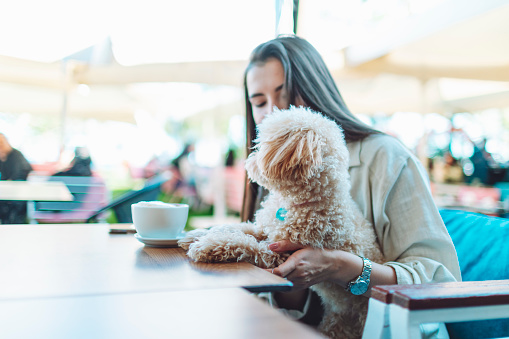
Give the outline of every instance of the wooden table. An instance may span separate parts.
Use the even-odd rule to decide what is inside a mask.
[[[407,339],[412,338],[421,338],[420,324],[427,323],[444,322],[444,323],[507,318],[509,314],[509,280],[494,280],[492,281],[477,281],[455,282],[424,284],[396,285],[374,286],[371,293],[369,308],[363,335],[365,339],[390,337]],[[491,338],[493,333],[482,333]],[[497,325],[489,325],[493,327]]]
[[[55,225],[0,225],[0,320],[0,338],[219,338],[223,339],[252,338],[323,338],[319,333],[285,316],[247,291],[282,291],[291,289],[291,283],[266,271],[246,263],[205,264],[191,262],[181,248],[156,248],[148,247],[137,241],[132,234],[109,234],[110,224],[59,224]]]
[[[132,234],[109,234],[109,224],[59,224],[57,225],[0,225],[0,300],[53,297],[115,294],[120,293],[192,290],[237,287],[243,287],[251,291],[282,291],[291,289],[291,283],[270,273],[246,263],[234,263],[212,264],[190,262],[181,248],[154,248],[145,246],[136,240]]]
[[[138,293],[76,297],[14,300],[0,303],[0,317],[2,324],[0,331],[0,338],[32,338],[47,339],[72,338],[76,339],[103,338],[154,338],[199,339],[203,338],[216,339],[239,339],[324,338],[306,326],[293,321],[241,289],[211,289],[147,293]]]
[[[59,181],[51,182],[12,181],[0,181],[0,200],[34,201],[72,201],[73,197],[64,183]]]

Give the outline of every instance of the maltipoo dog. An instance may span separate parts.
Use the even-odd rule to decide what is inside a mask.
[[[208,230],[196,230],[187,233],[186,237],[179,241],[179,245],[187,251],[187,255],[196,261],[209,262],[246,261],[263,268],[274,268],[284,262],[289,255],[276,253],[268,249],[269,244],[283,239],[314,248],[347,251],[380,263],[384,261],[372,226],[363,216],[350,194],[350,185],[348,169],[349,156],[342,131],[335,122],[309,109],[292,107],[287,110],[277,110],[265,117],[262,123],[257,126],[258,132],[255,148],[246,161],[246,169],[250,179],[269,190],[269,194],[257,212],[253,223],[245,223],[215,226]],[[340,285],[330,282],[322,282],[311,287],[321,297],[325,312],[324,317],[319,326],[321,333],[333,338],[361,338],[367,311],[368,298],[351,294]]]

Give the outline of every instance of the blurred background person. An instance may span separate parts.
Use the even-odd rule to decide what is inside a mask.
[[[52,175],[54,176],[92,176],[91,164],[92,162],[88,149],[84,147],[75,147],[75,155],[73,159],[67,168]]]
[[[235,151],[231,148],[229,148],[226,155],[225,163],[225,167],[233,167],[235,164],[236,156]]]
[[[175,179],[175,185],[173,188],[174,191],[178,191],[180,189],[186,188],[194,193],[195,193],[195,189],[193,171],[193,166],[192,162],[190,158],[194,150],[194,144],[190,143],[186,143],[182,151],[176,158],[171,161],[170,168],[173,175]]]
[[[22,153],[18,150],[12,147],[4,134],[0,133],[0,180],[19,180],[23,181],[27,179],[28,175],[32,171],[32,167]],[[0,201],[0,224],[13,224],[26,223],[27,213],[27,203],[23,201]]]
[[[165,185],[164,189],[173,201],[184,201],[191,206],[198,208],[200,204],[200,199],[197,192],[195,173],[196,164],[194,160],[194,154],[195,148],[194,143],[189,142],[185,144],[180,154],[172,160],[169,167],[172,177]]]
[[[11,146],[4,134],[0,133],[0,180],[26,180],[29,174],[32,170],[32,167],[21,152]]]

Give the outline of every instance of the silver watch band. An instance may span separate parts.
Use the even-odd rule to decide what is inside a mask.
[[[370,279],[372,267],[372,264],[370,260],[361,256],[359,256],[363,261],[363,268],[361,274],[356,278],[347,284],[346,290],[355,295],[364,294],[368,289],[370,283]]]

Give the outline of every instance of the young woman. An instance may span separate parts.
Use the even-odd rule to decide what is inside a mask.
[[[349,172],[352,184],[351,193],[366,218],[372,223],[387,262],[382,265],[371,263],[372,269],[366,285],[367,264],[364,259],[347,252],[315,249],[284,241],[280,241],[269,246],[273,251],[289,251],[294,252],[285,263],[276,268],[272,272],[288,279],[294,284],[293,292],[276,294],[272,297],[279,307],[298,311],[319,312],[309,308],[310,298],[308,287],[326,280],[339,284],[355,294],[362,294],[369,297],[371,286],[393,284],[412,284],[461,280],[460,272],[455,249],[432,198],[426,172],[413,154],[394,138],[375,130],[358,120],[347,108],[325,63],[315,48],[305,40],[295,36],[283,36],[259,45],[252,53],[244,78],[247,120],[247,145],[249,154],[256,136],[256,126],[275,106],[283,110],[291,105],[308,107],[334,120],[342,127],[350,154]],[[242,217],[243,221],[251,220],[266,192],[255,183],[248,183],[245,190]],[[295,312],[300,317],[303,312]]]

